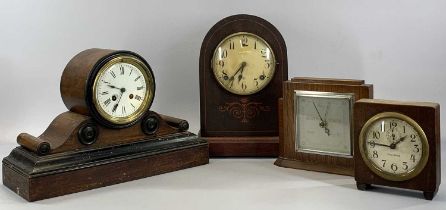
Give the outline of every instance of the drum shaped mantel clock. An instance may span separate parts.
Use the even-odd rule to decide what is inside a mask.
[[[362,99],[356,102],[354,110],[355,118],[355,134],[356,142],[354,146],[355,172],[355,179],[357,183],[357,189],[364,190],[371,188],[371,184],[387,186],[422,191],[426,200],[432,200],[438,190],[441,178],[440,133],[440,104],[423,102],[405,102],[382,100]]]
[[[88,49],[74,56],[64,70],[61,78],[60,89],[63,102],[70,111],[60,114],[38,138],[25,133],[19,134],[17,140],[20,146],[14,149],[9,156],[3,159],[3,184],[27,200],[32,201],[83,191],[200,165],[209,163],[208,143],[187,131],[189,126],[187,121],[159,114],[149,110],[154,99],[155,91],[155,80],[152,70],[145,59],[134,52],[99,49]]]
[[[209,142],[211,156],[278,156],[278,110],[277,99],[282,97],[282,82],[287,80],[288,75],[287,68],[287,55],[285,42],[279,31],[270,23],[263,19],[255,16],[242,14],[228,17],[221,20],[212,27],[204,38],[201,48],[199,61],[201,126],[200,135]]]

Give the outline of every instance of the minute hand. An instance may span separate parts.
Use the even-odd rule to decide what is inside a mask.
[[[246,62],[242,62],[240,66],[237,70],[229,79],[230,83],[231,83],[230,87],[232,87],[235,77],[235,75],[236,75],[246,66]]]
[[[390,145],[380,144],[382,143],[377,143],[373,141],[370,141],[366,143],[369,143],[371,145],[375,145],[387,147],[392,147]]]

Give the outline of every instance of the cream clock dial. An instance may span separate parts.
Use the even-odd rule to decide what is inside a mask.
[[[295,91],[295,99],[296,151],[303,152],[328,153],[330,154],[352,156],[352,108],[353,94],[342,94],[326,92],[308,91]]]
[[[240,95],[248,95],[253,94],[263,89],[270,82],[274,75],[275,69],[275,59],[273,51],[267,42],[260,37],[252,33],[240,32],[231,35],[222,40],[216,48],[212,60],[212,68],[216,79],[223,88],[232,93]]]
[[[416,122],[404,115],[396,113],[389,112],[377,115],[369,120],[364,126],[361,132],[360,139],[360,151],[363,158],[369,168],[380,176],[386,179],[396,181],[401,181],[409,179],[417,175],[424,167],[427,161],[428,154],[428,146],[425,134]]]
[[[148,107],[149,103],[153,100],[153,79],[152,75],[148,75],[144,65],[131,57],[118,57],[110,62],[99,70],[93,86],[93,101],[100,115],[109,121],[114,123],[121,124],[129,123],[143,114]]]

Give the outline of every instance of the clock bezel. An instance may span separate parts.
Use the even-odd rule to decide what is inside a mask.
[[[102,125],[112,128],[124,128],[133,125],[139,121],[150,108],[153,102],[155,95],[155,90],[156,88],[154,75],[150,66],[144,58],[135,53],[128,51],[117,51],[104,57],[95,64],[88,78],[86,92],[86,103],[89,109],[91,115],[95,117]],[[132,64],[140,70],[146,82],[146,92],[143,103],[137,111],[131,115],[124,117],[107,117],[107,115],[97,103],[95,92],[96,91],[97,81],[101,74],[111,66],[122,61]]]
[[[426,166],[429,158],[429,144],[425,133],[421,127],[416,121],[409,117],[403,114],[395,112],[383,112],[375,115],[368,120],[366,122],[362,128],[359,137],[359,150],[362,158],[364,162],[371,171],[382,178],[387,180],[394,181],[404,181],[409,180],[415,177],[421,173]],[[364,144],[365,139],[369,129],[372,124],[377,121],[386,118],[395,118],[404,121],[413,127],[417,133],[419,137],[422,144],[422,154],[421,159],[414,169],[408,172],[399,174],[393,174],[385,171],[375,165],[368,157],[366,153],[366,144]]]
[[[314,154],[336,156],[342,157],[346,157],[350,158],[353,157],[353,141],[354,137],[353,122],[353,115],[354,93],[325,92],[319,91],[295,90],[294,90],[294,119],[296,128],[294,133],[295,137],[295,151],[298,152]],[[330,152],[328,151],[312,150],[299,148],[300,139],[298,135],[299,128],[298,117],[299,112],[298,105],[298,96],[321,98],[326,98],[341,99],[348,100],[349,116],[350,137],[349,142],[350,140],[350,149],[349,147],[350,152],[349,154],[345,153]]]
[[[213,72],[214,77],[219,85],[227,91],[236,95],[244,96],[251,95],[252,95],[264,89],[270,84],[274,77],[276,70],[276,65],[272,65],[272,73],[269,78],[268,81],[265,81],[266,84],[262,87],[257,89],[254,91],[245,93],[241,92],[238,92],[232,89],[228,88],[217,78],[218,76],[214,65],[215,59],[219,46],[220,46],[226,41],[236,36],[245,35],[254,37],[259,40],[270,49],[272,55],[272,59],[269,61],[274,64],[276,63],[276,57],[274,51],[268,42],[260,36],[250,32],[243,31],[239,32],[233,33],[225,37],[218,43],[213,52],[211,60],[211,68]]]

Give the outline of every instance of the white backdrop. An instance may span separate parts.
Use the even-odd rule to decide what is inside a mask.
[[[253,14],[264,18],[277,27],[285,39],[288,48],[289,76],[312,76],[363,79],[375,86],[375,98],[406,100],[431,101],[446,105],[445,85],[446,73],[446,1],[396,0],[363,1],[333,0],[294,0],[290,1],[248,0],[244,1],[234,0],[212,1],[208,0],[166,1],[145,1],[141,0],[111,1],[70,0],[58,1],[0,1],[0,143],[15,144],[17,133],[24,132],[40,135],[53,118],[66,110],[59,93],[60,76],[67,62],[78,52],[91,47],[132,50],[138,53],[147,59],[155,73],[158,88],[152,110],[189,120],[193,133],[199,130],[199,106],[198,61],[202,39],[213,24],[226,16],[242,13]],[[441,116],[444,132],[446,127],[445,111]]]
[[[186,119],[190,122],[192,132],[197,132],[199,128],[199,95],[198,66],[199,52],[202,40],[209,29],[222,18],[235,14],[246,13],[262,17],[277,27],[285,39],[288,48],[289,76],[310,76],[363,79],[375,86],[375,98],[424,101],[433,101],[446,105],[446,70],[446,0],[278,0],[180,0],[176,1],[160,0],[27,0],[0,0],[0,158],[5,157],[15,145],[16,137],[20,132],[27,132],[33,135],[40,135],[52,120],[66,109],[60,97],[59,88],[60,77],[67,62],[78,52],[91,47],[132,50],[147,59],[154,71],[157,83],[156,97],[152,109],[158,112]],[[208,165],[80,193],[29,204],[5,187],[0,187],[0,209],[80,209],[96,209],[100,208],[119,209],[241,209],[375,209],[384,206],[390,209],[445,209],[446,193],[444,185],[433,202],[424,201],[418,194],[388,189],[378,189],[373,192],[361,192],[356,190],[354,178],[282,168],[272,165],[274,159],[212,159]],[[441,115],[443,136],[446,136],[446,110]]]

